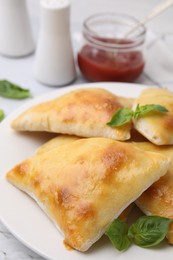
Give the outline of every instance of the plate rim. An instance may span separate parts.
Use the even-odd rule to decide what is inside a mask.
[[[123,87],[127,86],[136,90],[138,88],[140,92],[145,89],[151,86],[149,86],[141,84],[130,83],[108,82],[97,82],[93,83],[81,83],[68,86],[56,89],[45,94],[43,94],[39,96],[27,101],[28,102],[20,106],[8,115],[3,121],[0,125],[0,131],[6,126],[10,127],[10,121],[16,117],[18,115],[23,112],[27,109],[34,105],[38,104],[43,101],[44,102],[51,99],[57,94],[59,95],[57,97],[61,96],[66,93],[67,93],[76,89],[85,88],[103,88],[109,91],[109,87],[111,87],[109,92],[116,94],[116,87],[117,85],[123,88]],[[10,226],[3,217],[0,209],[0,220],[2,224],[6,227],[11,234],[24,245],[31,250],[38,254],[38,255],[47,259],[53,259],[49,257],[51,256],[46,255],[36,248],[31,244],[24,238],[19,235],[14,228],[15,227],[10,227]],[[5,173],[4,172],[1,179],[0,177],[0,184],[5,177]],[[128,94],[123,97],[135,97],[126,93],[126,94]],[[111,89],[114,85],[115,87],[115,91]]]

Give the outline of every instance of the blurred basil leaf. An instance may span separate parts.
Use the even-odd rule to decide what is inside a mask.
[[[5,115],[3,110],[1,108],[0,110],[0,122],[4,119]]]
[[[18,99],[24,99],[30,97],[31,97],[30,91],[27,89],[22,88],[19,86],[6,80],[0,80],[0,96],[7,97],[5,98]]]

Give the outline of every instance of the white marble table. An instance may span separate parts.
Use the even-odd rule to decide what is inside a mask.
[[[160,87],[165,86],[173,90],[173,29],[172,25],[173,7],[150,23],[147,26],[150,31],[147,42],[147,61],[145,70],[142,76],[137,81],[138,83],[150,85],[156,85]],[[79,33],[83,19],[93,13],[101,11],[109,11],[124,12],[140,18],[144,15],[155,5],[160,1],[156,0],[145,0],[147,1],[139,0],[72,0],[71,25],[73,37],[73,43],[75,52],[77,52]],[[55,89],[39,84],[33,77],[33,70],[34,54],[30,56],[22,59],[11,59],[0,56],[0,79],[7,79],[17,83],[22,86],[31,90],[33,97],[36,97],[44,93],[47,93]],[[10,260],[35,259],[43,259],[20,243],[17,239],[13,237],[7,229],[0,222],[0,260],[5,259]],[[31,21],[36,41],[37,39],[39,24],[39,14],[38,1],[34,0],[28,0],[28,5],[31,17]],[[28,101],[15,101],[6,99],[0,97],[0,107],[5,110],[7,116],[9,114],[15,109]],[[76,83],[85,82],[82,77],[78,72],[78,77]]]

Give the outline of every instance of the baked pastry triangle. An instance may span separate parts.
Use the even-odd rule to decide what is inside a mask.
[[[157,145],[162,145],[173,144],[173,92],[171,92],[165,89],[155,88],[149,88],[144,90],[141,94],[136,100],[133,106],[134,110],[139,103],[140,107],[141,105],[152,104],[158,104],[166,107],[169,111],[170,112],[165,113],[155,112],[151,112],[147,114],[146,115],[134,120],[134,128],[138,131],[145,137],[153,143]]]
[[[7,173],[7,177],[8,181],[34,198],[61,231],[65,238],[65,242],[72,247],[81,251],[85,251],[104,234],[106,229],[114,219],[118,217],[124,209],[140,196],[143,191],[167,172],[170,162],[169,158],[157,153],[145,152],[135,147],[135,145],[104,138],[86,138],[84,139],[76,140],[41,153],[37,153],[29,159],[22,162]]]
[[[173,147],[171,146],[157,146],[150,143],[144,142],[140,142],[136,144],[138,148],[145,150],[145,151],[158,152],[171,158],[172,161],[169,169],[167,173],[167,174],[162,177],[150,187],[137,199],[136,203],[139,208],[147,215],[157,215],[169,218],[173,221]],[[169,230],[168,236],[168,240],[172,245],[173,243],[173,224],[171,224]]]
[[[51,139],[51,140],[47,142],[39,148],[36,152],[39,154],[46,152],[57,147],[61,145],[67,144],[76,140],[81,139],[80,137],[74,136],[62,135],[60,135],[56,137]],[[119,217],[121,220],[126,221],[133,207],[133,203],[132,203],[123,211]]]
[[[22,114],[12,122],[12,128],[19,131],[45,131],[57,133],[73,135],[85,137],[105,137],[114,139],[119,140],[126,140],[130,138],[131,123],[128,123],[123,126],[117,128],[106,125],[110,120],[115,111],[119,108],[123,107],[125,102],[125,98],[120,97],[120,99],[116,96],[106,90],[97,88],[90,88],[86,89],[78,89],[55,99],[35,106],[31,108]],[[130,98],[128,102],[127,101],[128,107],[131,103]]]

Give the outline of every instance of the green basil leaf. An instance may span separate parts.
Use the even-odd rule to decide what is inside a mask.
[[[5,115],[3,110],[0,109],[0,122],[4,119]]]
[[[112,243],[114,247],[120,251],[124,251],[125,250],[129,247],[131,243],[127,235],[128,231],[128,227],[127,224],[119,219],[115,219],[106,231],[105,233],[108,237]]]
[[[6,80],[0,80],[0,96],[7,97],[5,98],[18,99],[22,99],[30,97],[31,95],[30,96],[30,91],[28,89],[24,89],[17,85],[10,82]]]
[[[118,109],[116,113],[113,116],[110,122],[107,123],[107,125],[112,126],[120,126],[125,124],[132,120],[133,115],[133,111],[131,109],[127,108],[121,108],[119,109]]]
[[[134,112],[134,118],[137,118],[142,116],[152,111],[165,112],[169,112],[166,107],[156,104],[148,104],[143,106],[139,106],[139,104],[138,104],[135,111]]]
[[[141,247],[151,247],[156,245],[160,243],[165,237],[168,231],[169,225],[171,221],[172,220],[163,217],[155,216],[142,216],[144,217],[140,217],[134,224],[133,223],[129,229],[128,234],[129,239],[135,243],[137,245]]]

